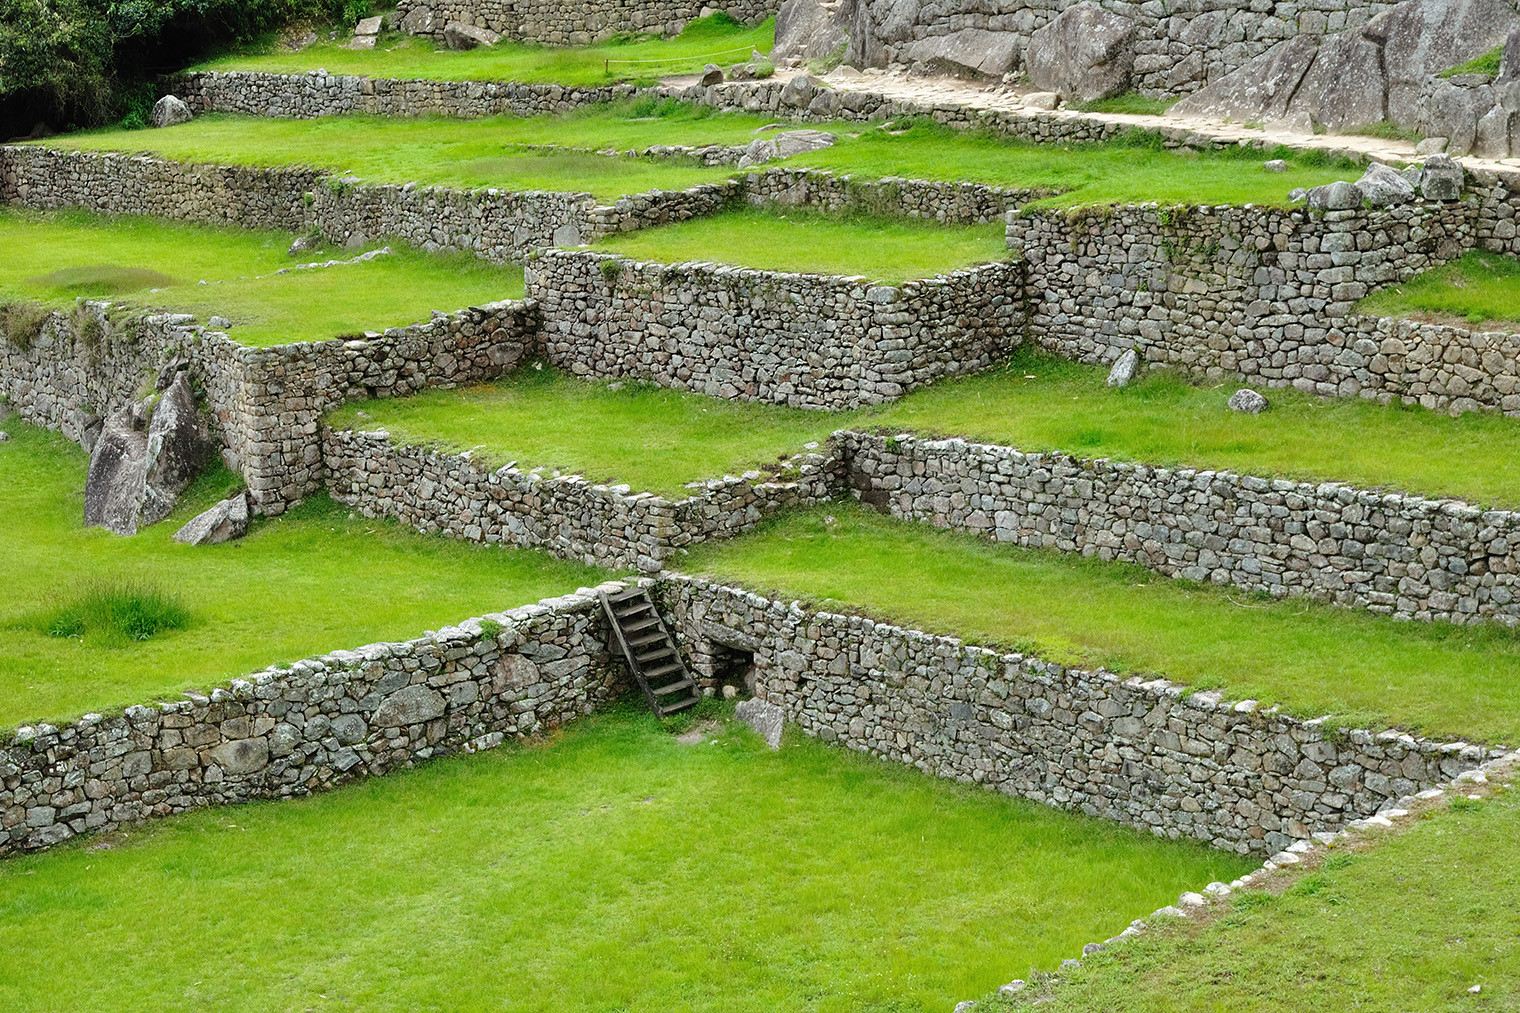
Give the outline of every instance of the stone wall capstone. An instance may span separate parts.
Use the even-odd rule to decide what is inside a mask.
[[[1438,743],[1393,731],[1337,730],[1321,720],[1302,720],[1246,701],[1226,702],[1218,692],[1193,692],[1165,680],[1078,669],[850,615],[815,611],[687,576],[661,580],[659,593],[698,669],[708,673],[737,651],[753,663],[754,694],[782,708],[807,734],[944,777],[1147,829],[1158,836],[1197,839],[1239,853],[1271,854],[1314,833],[1326,833],[1500,755],[1467,743]]]
[[[204,806],[304,795],[450,753],[490,748],[510,737],[534,736],[592,710],[627,690],[625,668],[610,661],[604,621],[593,589],[482,617],[501,626],[495,636],[484,631],[478,618],[416,639],[335,652],[251,675],[182,701],[130,706],[119,716],[89,714],[65,726],[24,726],[0,746],[0,855],[50,847],[79,834],[103,831]]]

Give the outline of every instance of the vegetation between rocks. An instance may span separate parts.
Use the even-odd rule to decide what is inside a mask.
[[[1375,315],[1406,317],[1479,329],[1520,330],[1520,261],[1505,255],[1471,250],[1455,262],[1429,270],[1402,284],[1394,285],[1373,293],[1359,303],[1358,310]]]

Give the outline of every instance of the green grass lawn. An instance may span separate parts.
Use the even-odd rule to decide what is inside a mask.
[[[1254,891],[1234,895],[1226,913],[1206,925],[1156,923],[1143,935],[1089,959],[1044,995],[1042,1004],[1012,1003],[990,997],[976,1008],[986,1012],[1035,1008],[1050,1013],[1084,1013],[1121,1010],[1130,1013],[1272,1013],[1288,1006],[1305,1010],[1415,1010],[1435,1012],[1520,1009],[1520,816],[1520,798],[1512,789],[1475,802],[1462,798],[1453,808],[1438,810],[1406,832],[1388,834],[1372,848],[1332,852],[1323,865],[1280,892]]]
[[[1201,688],[1223,687],[1230,699],[1253,698],[1309,716],[1333,713],[1357,725],[1386,721],[1431,734],[1494,742],[1520,743],[1520,633],[1499,628],[1403,623],[1299,599],[1271,602],[1240,592],[1190,585],[1131,565],[1109,564],[1064,554],[1020,549],[885,518],[858,506],[835,504],[786,515],[737,540],[698,546],[681,569],[744,582],[754,588],[870,612],[931,631],[1046,653],[1065,662],[1166,677]]]
[[[1513,257],[1480,251],[1471,251],[1453,263],[1427,271],[1406,282],[1373,293],[1358,304],[1358,311],[1383,316],[1407,317],[1482,329],[1515,331],[1520,328],[1520,262]]]
[[[786,212],[752,209],[739,209],[647,229],[613,235],[595,244],[598,251],[663,262],[708,261],[769,270],[838,275],[864,275],[876,281],[897,284],[1007,257],[1004,225],[953,226],[918,220],[896,220],[855,216],[844,218],[797,210]]]
[[[473,616],[521,605],[601,581],[605,573],[531,552],[477,547],[403,531],[385,522],[349,519],[346,511],[321,498],[275,520],[256,522],[254,531],[241,541],[197,549],[171,542],[173,531],[226,492],[230,477],[221,471],[192,488],[171,518],[129,539],[81,526],[86,455],[63,437],[11,420],[2,426],[12,437],[0,446],[0,555],[7,562],[0,590],[0,728],[141,702],[263,669],[270,664],[384,640],[403,639]],[[188,627],[120,647],[78,638],[57,638],[31,627],[34,620],[92,585],[138,583],[172,594],[191,612]]]
[[[262,345],[326,339],[428,320],[432,310],[450,311],[524,295],[521,267],[491,265],[469,255],[431,256],[404,246],[368,262],[276,275],[276,271],[299,263],[351,258],[361,251],[329,247],[293,258],[285,253],[294,237],[286,233],[215,229],[131,216],[109,217],[80,213],[38,213],[0,208],[0,247],[8,251],[0,263],[0,300],[8,296],[64,309],[81,297],[114,299],[134,306],[193,313],[203,324],[216,314],[230,320],[229,336],[247,345]]]
[[[1415,408],[1315,398],[1292,391],[1269,390],[1273,408],[1259,417],[1231,412],[1224,405],[1236,386],[1200,387],[1161,371],[1150,372],[1124,389],[1106,386],[1106,371],[1022,351],[1009,364],[974,376],[933,384],[887,406],[833,414],[734,402],[629,382],[615,392],[604,383],[578,380],[551,368],[525,369],[494,383],[348,405],[329,417],[331,426],[387,430],[402,443],[482,450],[494,462],[553,468],[679,497],[686,482],[738,473],[794,453],[844,427],[960,436],[1034,451],[1059,450],[1078,455],[1217,469],[1458,497],[1478,504],[1520,506],[1520,429],[1510,419],[1474,413],[1455,418]]]
[[[544,47],[504,40],[493,47],[460,52],[450,50],[425,38],[386,33],[375,50],[347,50],[347,38],[320,43],[294,53],[273,41],[193,67],[204,72],[238,70],[298,74],[321,68],[333,73],[397,79],[462,80],[495,80],[589,86],[621,82],[652,83],[663,76],[699,73],[708,61],[726,66],[747,61],[754,50],[768,54],[774,42],[774,17],[754,27],[742,25],[723,14],[691,21],[680,35],[669,39],[633,38],[585,47]]]
[[[772,753],[741,725],[722,723],[702,745],[680,745],[649,716],[629,710],[583,719],[550,744],[447,759],[313,798],[203,811],[111,836],[111,850],[74,846],[0,863],[0,1005],[9,1011],[342,1010],[662,1011],[940,1013],[1037,965],[1045,967],[1188,890],[1246,872],[1251,861],[944,781],[805,739]]]
[[[616,392],[603,383],[575,379],[551,368],[523,368],[503,380],[471,387],[432,390],[411,397],[351,403],[328,416],[328,424],[337,428],[384,429],[404,445],[437,443],[449,448],[482,450],[495,467],[517,460],[522,468],[543,467],[584,474],[593,481],[622,482],[677,499],[690,494],[684,483],[741,472],[801,452],[805,443],[826,438],[839,424],[836,416],[806,410],[738,402],[676,392],[650,384],[627,382]]]
[[[179,160],[271,166],[299,164],[356,175],[370,182],[585,191],[606,199],[654,188],[677,189],[730,176],[732,169],[705,169],[688,160],[615,159],[570,153],[534,154],[513,146],[534,143],[624,151],[659,144],[747,144],[768,120],[750,114],[719,114],[707,107],[642,100],[585,109],[566,117],[454,119],[391,119],[363,116],[286,120],[216,114],[171,128],[150,131],[102,130],[49,139],[45,145],[70,149],[144,151]],[[1333,181],[1349,171],[1310,156],[1284,152],[1180,152],[1155,147],[1148,141],[1062,147],[1022,143],[980,132],[959,132],[919,119],[891,125],[821,124],[840,138],[835,146],[772,164],[825,168],[871,178],[894,176],[1063,191],[1036,206],[1139,202],[1286,205],[1289,190]],[[1279,155],[1290,164],[1286,173],[1263,173],[1262,161]]]

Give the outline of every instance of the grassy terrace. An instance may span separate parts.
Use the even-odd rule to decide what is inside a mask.
[[[312,502],[277,520],[258,522],[247,539],[218,546],[194,548],[171,542],[178,526],[225,494],[231,479],[224,471],[203,480],[185,496],[173,517],[129,539],[82,527],[82,495],[87,459],[67,439],[11,420],[4,426],[13,438],[0,446],[0,555],[7,561],[0,591],[0,729],[40,718],[63,718],[208,685],[282,661],[382,640],[401,639],[469,617],[530,602],[604,579],[603,573],[535,553],[470,547],[453,541],[417,536],[380,521],[354,520],[328,500]],[[136,583],[174,594],[190,611],[190,625],[140,643],[94,636],[59,638],[42,629],[50,612],[93,587]]]
[[[1141,568],[1011,547],[886,519],[857,506],[838,505],[790,514],[739,540],[699,546],[683,567],[782,595],[871,612],[916,627],[1047,654],[1067,662],[1168,677],[1201,688],[1223,687],[1232,699],[1253,698],[1311,716],[1332,713],[1356,725],[1389,722],[1431,734],[1520,743],[1520,634],[1499,628],[1401,622],[1297,600],[1275,602],[1164,578]]]
[[[1006,367],[924,388],[885,408],[826,414],[776,406],[743,404],[629,382],[617,391],[550,370],[524,370],[491,384],[348,405],[329,418],[333,426],[388,430],[401,441],[482,450],[491,460],[584,473],[592,480],[626,482],[638,489],[678,495],[686,482],[736,473],[800,451],[803,444],[851,426],[955,435],[1032,450],[1055,449],[1082,455],[1351,483],[1520,507],[1520,428],[1511,419],[1474,413],[1454,418],[1426,411],[1359,401],[1318,399],[1288,391],[1270,391],[1273,407],[1260,417],[1228,412],[1223,405],[1236,386],[1198,387],[1157,371],[1121,390],[1105,386],[1106,371],[1022,352]]]
[[[1378,315],[1404,317],[1471,328],[1512,331],[1520,328],[1520,262],[1513,257],[1473,250],[1453,263],[1424,272],[1404,284],[1392,286],[1372,294],[1358,304],[1361,311]]]
[[[701,745],[681,745],[647,716],[625,712],[584,719],[551,744],[448,759],[318,797],[207,811],[111,836],[111,850],[77,847],[0,862],[0,1004],[10,1011],[71,1011],[429,1009],[690,1011],[736,1013],[944,1010],[1037,965],[1046,967],[1188,889],[1244,873],[1250,862],[940,780],[807,740],[771,753],[742,726],[720,724]]]
[[[1321,1010],[1510,1010],[1520,1007],[1520,870],[1520,793],[1508,789],[1477,802],[1462,798],[1406,831],[1389,835],[1374,847],[1333,852],[1318,869],[1291,881],[1287,888],[1236,894],[1226,913],[1210,922],[1157,925],[1138,939],[1088,959],[1035,1005],[990,998],[976,1008],[987,1011],[1039,1009],[1045,1013],[1078,1013],[1121,1009],[1129,1013],[1266,1013],[1283,1009],[1286,995],[1295,1008]]]
[[[659,144],[746,144],[767,120],[747,114],[716,114],[706,107],[647,100],[588,109],[568,117],[391,120],[360,116],[303,121],[212,115],[172,128],[150,131],[105,130],[50,139],[45,144],[72,149],[150,151],[172,159],[258,165],[305,164],[337,172],[348,171],[372,182],[587,191],[605,199],[652,188],[677,189],[726,177],[732,170],[702,168],[683,160],[610,159],[593,155],[527,153],[514,145],[551,144],[583,148],[625,150]],[[822,125],[840,136],[838,145],[776,164],[818,167],[870,177],[898,176],[1063,191],[1045,204],[1067,205],[1145,201],[1202,204],[1254,203],[1285,205],[1291,188],[1314,186],[1344,176],[1346,169],[1288,153],[1190,153],[1161,149],[1144,140],[1062,148],[1021,143],[981,133],[961,133],[923,121],[899,121],[890,130],[858,124]],[[1261,162],[1277,154],[1289,161],[1286,173],[1263,173]]]
[[[194,313],[203,323],[215,314],[231,320],[230,337],[252,346],[325,339],[427,320],[433,309],[448,311],[523,295],[522,268],[493,266],[470,256],[428,256],[405,247],[364,263],[276,275],[276,271],[299,263],[351,258],[361,251],[329,248],[291,258],[285,253],[293,237],[283,233],[213,229],[132,217],[110,218],[80,213],[41,214],[0,208],[0,247],[8,252],[0,262],[0,295],[64,308],[80,297],[109,298],[135,306]]]
[[[783,213],[752,209],[742,209],[609,237],[595,245],[601,252],[620,253],[638,260],[719,262],[769,270],[838,275],[865,275],[874,280],[896,284],[1006,257],[1004,225],[954,226],[925,221],[858,217],[842,218],[801,211]]]
[[[504,40],[493,47],[461,52],[450,50],[427,39],[387,32],[374,50],[347,50],[346,39],[320,43],[295,53],[273,41],[199,65],[193,70],[212,71],[238,70],[298,74],[321,68],[333,73],[400,79],[517,81],[587,86],[620,82],[653,83],[662,76],[699,73],[709,61],[726,66],[747,61],[754,50],[767,54],[774,43],[774,18],[751,28],[722,15],[692,21],[679,36],[668,39],[631,39],[584,47],[541,47]]]

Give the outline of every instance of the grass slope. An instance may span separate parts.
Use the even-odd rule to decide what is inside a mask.
[[[1520,1009],[1520,830],[1520,797],[1511,789],[1477,802],[1461,799],[1406,832],[1389,835],[1369,851],[1336,853],[1279,895],[1258,891],[1235,895],[1228,913],[1203,927],[1190,923],[1153,926],[1145,935],[1085,961],[1035,1007],[990,998],[976,1008],[988,1011],[1040,1009],[1043,1013],[1087,1013],[1098,1010],[1131,1013],[1266,1013],[1283,1009],[1286,995],[1296,1010],[1415,1010],[1435,1012]]]
[[[582,473],[595,481],[626,482],[639,489],[681,496],[685,482],[734,474],[788,455],[840,428],[853,427],[954,435],[1031,450],[1058,450],[1081,455],[1292,477],[1308,481],[1336,480],[1490,504],[1520,506],[1520,428],[1507,418],[1474,413],[1454,418],[1418,409],[1353,400],[1324,400],[1289,391],[1271,391],[1272,409],[1259,417],[1230,412],[1224,404],[1236,386],[1198,387],[1163,372],[1151,372],[1122,390],[1106,386],[1105,371],[1026,351],[996,370],[923,388],[887,407],[824,414],[768,405],[744,404],[627,382],[619,391],[549,369],[525,369],[495,383],[349,405],[330,416],[333,426],[387,430],[403,442],[482,450],[494,460]]]
[[[613,159],[592,155],[526,153],[513,145],[544,144],[623,151],[658,144],[746,144],[767,120],[748,114],[715,114],[710,108],[647,100],[585,109],[566,117],[455,119],[390,119],[362,116],[286,120],[224,115],[204,116],[181,126],[145,132],[106,130],[49,139],[46,145],[70,149],[149,151],[171,159],[270,166],[304,164],[337,172],[348,171],[373,182],[586,191],[605,199],[654,188],[677,189],[726,177],[732,169],[704,169],[689,161]],[[1327,183],[1345,174],[1347,168],[1289,152],[1181,152],[1158,147],[1148,135],[1130,141],[1062,147],[1018,142],[983,132],[962,132],[917,119],[892,122],[892,129],[849,123],[818,125],[837,134],[838,144],[775,164],[824,168],[868,178],[902,177],[1062,191],[1040,205],[1060,206],[1153,201],[1165,203],[1286,205],[1290,189]],[[1263,173],[1262,161],[1281,156],[1290,166],[1285,173]]]
[[[691,21],[678,36],[668,39],[632,38],[584,47],[541,47],[504,39],[493,47],[457,52],[426,39],[386,33],[375,50],[347,50],[347,40],[320,43],[294,53],[274,42],[201,64],[195,70],[224,72],[234,70],[298,74],[321,68],[331,73],[398,79],[461,80],[499,80],[591,86],[621,82],[652,83],[662,76],[699,73],[709,61],[726,66],[747,61],[754,49],[767,54],[774,43],[774,17],[752,27],[739,24],[723,14]]]
[[[193,313],[203,322],[217,314],[233,322],[228,335],[250,346],[327,339],[427,320],[434,309],[448,311],[523,295],[522,268],[491,265],[468,255],[435,256],[397,245],[391,253],[363,263],[277,275],[276,270],[300,263],[350,258],[360,251],[327,248],[292,258],[285,253],[293,237],[284,233],[214,229],[130,216],[113,218],[81,213],[38,213],[0,209],[0,247],[8,251],[0,263],[0,293],[64,308],[80,297],[117,299],[130,305]]]
[[[1245,872],[1249,861],[947,782],[808,740],[772,752],[736,723],[701,745],[680,745],[647,716],[627,712],[585,719],[552,744],[449,759],[310,799],[208,811],[134,830],[110,852],[75,847],[0,864],[0,1005],[9,1011],[344,1010],[658,1011],[938,1013],[1035,965],[1049,964],[1191,888]]]
[[[1453,263],[1427,271],[1404,283],[1375,292],[1359,303],[1358,311],[1383,316],[1409,317],[1484,329],[1520,330],[1520,263],[1515,258],[1481,251],[1471,251]]]
[[[1332,713],[1358,724],[1386,721],[1430,733],[1488,741],[1520,742],[1520,634],[1500,628],[1404,623],[1298,600],[1276,602],[1164,578],[1137,567],[1011,547],[884,518],[857,506],[837,505],[787,515],[741,539],[697,547],[683,568],[794,596],[868,610],[920,628],[1046,653],[1067,662],[1162,675],[1200,688],[1223,687],[1232,699],[1253,698],[1311,716]]]
[[[261,522],[245,540],[198,549],[171,542],[176,528],[227,491],[229,476],[223,471],[195,487],[172,517],[130,539],[81,527],[85,455],[67,439],[12,420],[5,424],[12,440],[0,444],[0,556],[7,560],[0,590],[0,727],[140,702],[255,671],[275,662],[382,640],[403,639],[465,618],[538,600],[604,579],[601,572],[529,552],[489,549],[404,532],[385,522],[347,519],[346,511],[325,500],[311,502],[276,520]],[[96,585],[137,583],[171,593],[192,612],[189,627],[115,648],[86,638],[59,639],[30,627],[32,620]]]
[[[795,210],[786,213],[741,209],[608,237],[595,245],[599,251],[622,254],[639,260],[716,262],[770,270],[839,275],[864,275],[876,281],[896,284],[1006,257],[1004,225],[954,226],[919,220],[893,220],[855,216],[843,218]]]

